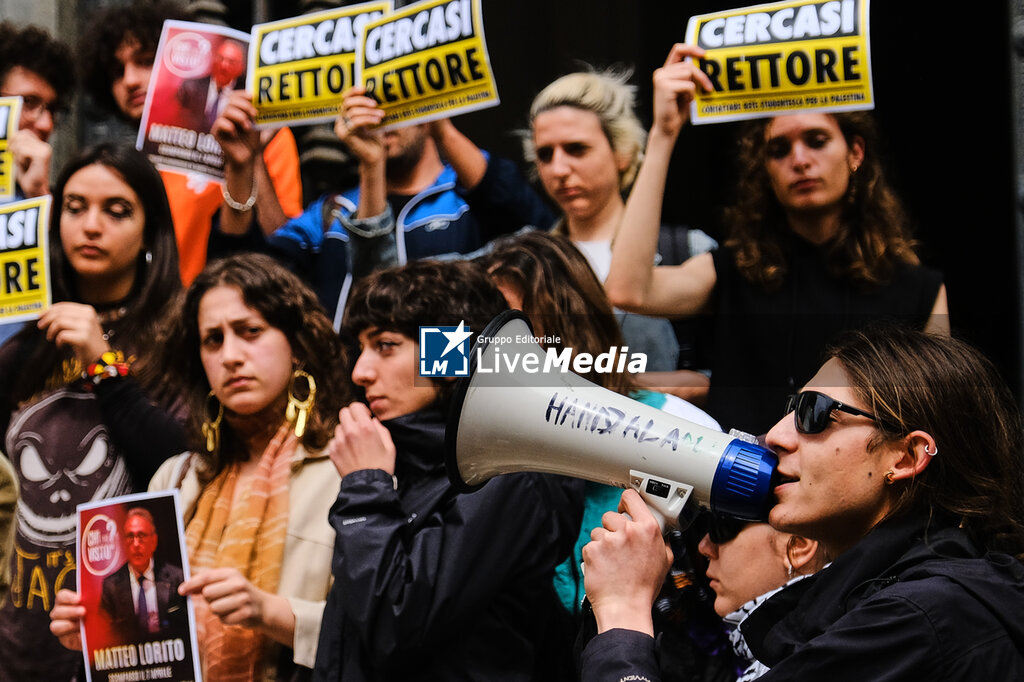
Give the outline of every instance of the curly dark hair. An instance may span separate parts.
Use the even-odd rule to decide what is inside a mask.
[[[109,112],[125,118],[112,94],[112,85],[123,73],[124,67],[116,57],[116,52],[126,40],[136,43],[140,53],[151,55],[155,54],[165,20],[186,20],[190,17],[183,8],[172,2],[137,2],[127,6],[113,6],[102,8],[93,13],[86,28],[82,31],[77,49],[84,89],[98,106]]]
[[[346,304],[342,333],[350,348],[356,348],[359,333],[371,328],[399,333],[415,341],[419,340],[419,327],[427,325],[455,326],[464,321],[469,330],[479,334],[494,317],[509,307],[481,264],[471,261],[440,261],[420,260],[401,266],[375,272],[355,284]],[[438,404],[445,408],[453,390],[452,381],[434,380],[439,388]]]
[[[885,179],[879,152],[879,137],[873,117],[867,112],[832,113],[848,145],[861,140],[865,150],[863,162],[851,178],[844,205],[839,232],[831,244],[828,267],[835,277],[851,280],[866,289],[885,283],[899,263],[914,265],[919,263],[907,225],[907,218],[901,202]],[[777,288],[785,277],[787,266],[781,238],[788,228],[784,211],[773,190],[766,167],[767,127],[773,119],[758,119],[745,125],[739,141],[739,178],[736,204],[728,209],[725,216],[729,235],[724,244],[735,253],[737,267],[748,281],[768,291]]]
[[[32,25],[20,26],[10,21],[2,21],[0,25],[0,84],[6,79],[12,68],[19,67],[38,75],[53,87],[57,95],[56,103],[60,108],[69,105],[76,86],[75,65],[70,48],[41,27]]]
[[[341,341],[312,291],[295,275],[269,256],[252,253],[242,253],[208,263],[180,299],[174,313],[168,316],[159,351],[166,373],[165,379],[177,387],[189,411],[187,430],[193,450],[200,453],[207,452],[201,430],[208,411],[207,401],[211,388],[200,357],[199,306],[206,293],[219,286],[237,287],[246,305],[260,313],[268,324],[284,333],[300,368],[314,377],[318,387],[314,406],[301,442],[309,449],[322,449],[331,437],[341,407],[351,402],[346,357]],[[221,427],[221,446],[209,463],[212,471],[219,472],[231,462],[245,460],[248,456],[227,424]]]

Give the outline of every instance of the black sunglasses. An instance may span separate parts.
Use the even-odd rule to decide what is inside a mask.
[[[805,391],[800,393],[791,395],[787,398],[785,414],[793,413],[796,427],[799,432],[806,434],[819,434],[829,426],[831,413],[836,410],[876,420],[872,414],[850,406],[838,401],[827,395],[816,391]]]
[[[726,516],[721,516],[717,514],[710,514],[707,527],[707,533],[711,542],[717,545],[721,545],[734,539],[750,522]]]

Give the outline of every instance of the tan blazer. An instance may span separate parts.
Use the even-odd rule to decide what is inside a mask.
[[[339,492],[340,478],[325,451],[309,453],[300,444],[293,459],[289,493],[290,497],[289,515],[283,562],[277,594],[288,598],[296,618],[293,646],[295,663],[310,668],[314,665],[321,620],[326,599],[332,580],[332,562],[335,534],[328,520],[328,513]],[[166,460],[149,484],[150,491],[165,490],[178,487],[185,527],[192,518],[201,490],[197,472],[203,465],[199,457],[189,452]]]
[[[4,605],[10,586],[11,557],[13,553],[16,509],[18,497],[17,479],[11,464],[5,455],[0,451],[0,606]]]

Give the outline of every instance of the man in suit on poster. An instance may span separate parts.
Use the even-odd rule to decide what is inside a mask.
[[[158,540],[153,517],[149,511],[141,507],[128,509],[123,527],[124,546],[127,557],[126,564],[103,580],[100,606],[110,618],[115,633],[129,641],[142,641],[156,638],[158,633],[170,627],[185,628],[187,610],[184,598],[177,591],[177,587],[184,580],[181,567],[165,564],[157,565],[153,559]]]
[[[244,88],[244,83],[238,82],[245,71],[246,49],[235,40],[226,39],[218,45],[212,57],[209,75],[202,78],[193,79],[182,82],[177,98],[189,128],[203,132],[210,132],[213,123],[224,109],[232,90]]]

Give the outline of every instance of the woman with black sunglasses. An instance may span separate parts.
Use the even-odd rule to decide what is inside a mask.
[[[957,680],[1024,679],[1024,527],[1021,415],[995,367],[972,348],[948,337],[895,328],[851,334],[830,350],[827,361],[791,406],[795,409],[769,430],[766,443],[779,454],[777,501],[768,518],[774,528],[816,539],[833,561],[827,568],[772,597],[748,617],[741,630],[756,657],[772,669],[762,680]],[[601,633],[591,641],[583,656],[583,680],[618,680],[632,673],[658,680],[654,643],[645,618],[668,558],[657,526],[636,494],[628,490],[622,499],[629,516],[608,513],[584,550],[586,587]]]
[[[750,121],[740,134],[736,202],[725,214],[726,238],[721,249],[693,257],[679,266],[654,266],[667,175],[675,143],[687,121],[689,104],[697,90],[712,91],[712,81],[689,60],[704,55],[696,46],[676,45],[654,77],[654,116],[644,160],[626,206],[605,287],[611,304],[627,311],[676,318],[711,313],[714,333],[707,411],[724,426],[760,435],[772,426],[780,399],[813,376],[825,346],[839,333],[879,319],[897,319],[916,328],[948,329],[946,294],[941,273],[921,266],[899,199],[884,178],[876,128],[869,112],[799,113]]]
[[[768,669],[754,657],[744,639],[740,627],[749,614],[782,588],[813,574],[824,566],[826,558],[817,541],[776,530],[766,523],[751,522],[711,514],[706,533],[697,547],[708,563],[705,574],[715,595],[714,611],[724,621],[740,675],[736,682],[746,682],[759,678]]]

